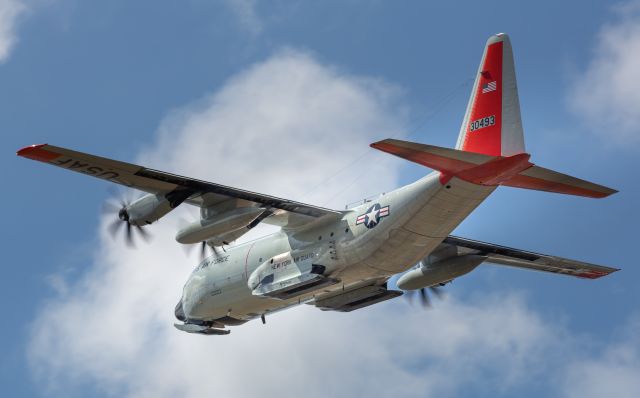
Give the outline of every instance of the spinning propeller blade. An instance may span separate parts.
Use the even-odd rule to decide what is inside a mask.
[[[183,245],[184,251],[186,255],[190,255],[195,247],[199,245],[199,258],[201,262],[211,254],[207,253],[211,250],[214,254],[218,254],[216,247],[212,247],[204,241],[196,244],[187,245],[189,244]]]
[[[105,202],[102,209],[102,214],[117,214],[118,218],[108,225],[107,230],[114,239],[123,224],[125,227],[125,243],[131,248],[136,248],[134,235],[136,234],[144,241],[148,243],[152,237],[148,232],[140,226],[131,224],[129,221],[128,206],[132,202],[120,197],[115,204],[113,200]]]
[[[218,247],[210,244],[205,241],[195,244],[184,244],[183,248],[186,255],[190,255],[197,244],[200,248],[199,253],[199,257],[200,261],[202,261],[211,255],[210,251],[217,256],[219,256]],[[185,218],[180,218],[178,224],[178,228],[183,228],[191,223]],[[220,246],[222,249],[224,252],[224,247]]]
[[[436,286],[431,286],[431,287],[414,290],[409,290],[405,291],[405,296],[410,303],[413,304],[413,297],[417,292],[420,298],[420,302],[423,308],[428,308],[432,307],[432,303],[428,293],[427,289],[435,296],[439,299],[444,299],[444,293],[440,287]]]

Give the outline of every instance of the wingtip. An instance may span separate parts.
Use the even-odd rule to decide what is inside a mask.
[[[577,277],[585,279],[598,279],[602,277],[607,276],[618,271],[620,271],[620,269],[614,268],[610,268],[605,271],[597,270],[591,270],[585,271],[581,273],[576,274]]]
[[[388,140],[382,140],[372,143],[369,144],[370,147],[376,149],[380,149],[380,146]]]
[[[399,141],[392,138],[388,138],[369,144],[369,146],[376,149],[380,149],[380,147],[385,145],[386,144],[395,144],[402,141]]]
[[[48,144],[44,143],[46,144],[36,144],[28,146],[26,146],[16,151],[16,155],[20,156],[24,156],[28,154],[34,150],[41,148]]]
[[[37,145],[32,145],[19,149],[16,153],[17,156],[19,156],[30,159],[44,162],[48,162],[60,156],[59,154],[43,149],[49,144],[35,144]]]
[[[602,186],[603,191],[599,192],[598,193],[591,196],[593,198],[597,199],[601,199],[606,198],[619,192],[620,191],[610,188]]]

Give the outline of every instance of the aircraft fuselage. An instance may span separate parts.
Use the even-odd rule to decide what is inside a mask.
[[[203,261],[192,273],[185,285],[181,301],[185,317],[192,322],[222,319],[241,322],[311,300],[317,295],[351,289],[377,276],[382,282],[395,274],[405,271],[430,254],[455,227],[495,189],[465,182],[455,178],[445,183],[441,182],[439,173],[433,173],[416,182],[386,194],[347,211],[339,221],[320,222],[304,230],[282,230],[271,235],[221,251]],[[313,263],[323,266],[325,276],[338,282],[284,299],[256,296],[249,285],[251,276],[262,264],[272,268],[285,267],[312,257]]]

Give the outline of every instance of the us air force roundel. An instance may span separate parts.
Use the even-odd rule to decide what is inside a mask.
[[[380,204],[376,203],[368,209],[366,213],[358,216],[356,220],[356,225],[363,224],[369,229],[374,227],[379,224],[380,220],[390,214],[389,206],[381,207]]]

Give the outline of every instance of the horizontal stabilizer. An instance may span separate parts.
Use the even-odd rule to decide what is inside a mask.
[[[520,173],[502,184],[506,186],[567,194],[581,196],[596,198],[603,198],[608,196],[617,192],[616,190],[561,173],[548,169],[537,166],[532,167]]]
[[[436,170],[454,174],[464,170],[484,163],[495,158],[494,156],[442,147],[411,142],[393,139],[387,139],[370,144],[371,147],[394,155]]]
[[[411,161],[441,172],[441,181],[444,183],[454,177],[476,184],[488,186],[496,186],[500,185],[595,198],[602,198],[617,192],[616,190],[534,165],[529,161],[530,155],[526,153],[522,153],[509,156],[493,156],[472,152],[404,141],[393,139],[387,139],[371,144],[371,147]]]

